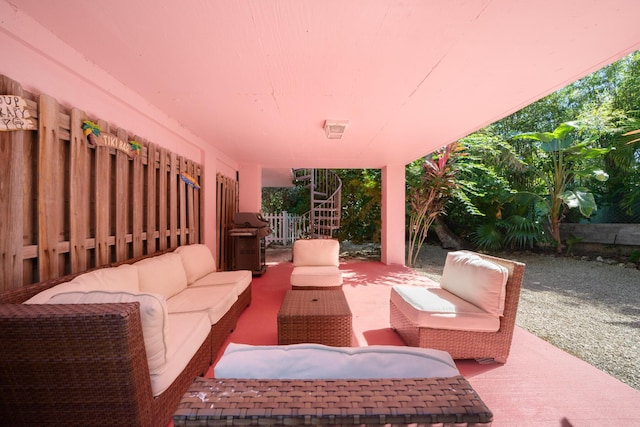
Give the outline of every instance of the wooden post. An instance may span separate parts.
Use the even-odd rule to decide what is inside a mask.
[[[139,154],[134,156],[132,160],[133,168],[131,183],[132,211],[131,215],[132,227],[132,245],[133,257],[139,257],[143,255],[143,225],[144,217],[143,213],[144,203],[144,190],[143,167],[143,158],[145,151],[147,151],[145,142],[141,137],[136,135],[133,139],[143,146]]]
[[[70,238],[70,260],[72,273],[80,272],[88,269],[87,242],[89,235],[89,215],[90,211],[89,194],[90,173],[89,168],[89,154],[88,141],[82,130],[82,122],[86,119],[86,115],[83,111],[74,108],[71,112],[70,131],[70,169],[69,173],[70,185],[69,216]]]
[[[147,160],[147,181],[146,185],[147,193],[146,230],[146,239],[147,253],[150,254],[156,252],[157,248],[157,237],[156,239],[157,222],[156,209],[154,208],[158,202],[158,197],[156,192],[157,174],[157,165],[156,160],[157,154],[155,144],[149,143],[147,149],[148,149]]]
[[[128,184],[129,166],[129,156],[124,152],[120,150],[115,150],[116,163],[115,176],[115,199],[113,202],[115,206],[114,218],[115,220],[115,245],[116,261],[123,261],[130,258],[127,241],[127,237],[129,229],[128,222],[130,205],[129,200],[129,188]],[[128,134],[124,129],[119,128],[116,133],[118,139],[128,142]]]
[[[57,207],[60,202],[58,185],[60,169],[59,158],[59,149],[60,145],[58,123],[59,106],[55,99],[46,95],[40,95],[39,104],[39,139],[38,162],[38,245],[39,277],[40,281],[58,277],[60,272],[59,265],[58,242],[60,238],[59,226],[61,219]]]
[[[110,197],[111,173],[110,166],[110,155],[108,146],[97,146],[95,149],[95,221],[95,243],[96,265],[100,266],[111,263],[110,254],[109,240],[110,230],[110,216],[111,212]],[[109,126],[107,122],[99,119],[98,124],[103,132],[109,133]]]
[[[0,193],[0,291],[21,287],[23,278],[23,243],[22,239],[24,218],[23,211],[23,173],[24,161],[23,157],[25,134],[32,131],[9,131],[0,133]],[[0,76],[0,94],[10,94],[22,96],[23,90],[20,84],[4,76]]]

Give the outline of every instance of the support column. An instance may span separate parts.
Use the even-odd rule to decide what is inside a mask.
[[[262,196],[262,166],[258,164],[239,164],[239,212],[261,212]]]
[[[405,165],[388,165],[382,168],[382,200],[381,213],[382,217],[381,248],[381,261],[385,264],[398,264],[405,265]]]

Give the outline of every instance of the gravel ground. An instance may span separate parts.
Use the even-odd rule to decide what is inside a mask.
[[[517,325],[617,378],[640,391],[640,270],[626,267],[612,260],[589,260],[584,258],[557,257],[547,254],[517,253],[501,256],[524,262],[526,266],[517,319]],[[423,246],[417,269],[437,281],[441,275],[447,251],[435,246]]]

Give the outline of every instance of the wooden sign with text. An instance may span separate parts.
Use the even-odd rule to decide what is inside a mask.
[[[112,134],[106,133],[102,133],[98,136],[91,134],[89,135],[89,139],[94,145],[99,146],[103,146],[113,148],[117,150],[121,151],[133,158],[136,152],[128,141],[125,141]]]
[[[27,108],[27,103],[25,99],[19,96],[13,95],[0,95],[0,131],[29,130],[35,130],[36,128],[34,122],[30,119],[31,115]]]

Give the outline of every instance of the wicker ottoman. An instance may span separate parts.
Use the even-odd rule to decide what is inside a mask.
[[[283,345],[305,343],[315,343],[333,346],[346,347],[351,346],[352,326],[352,315],[343,291],[291,290],[286,293],[278,314],[278,344]]]

